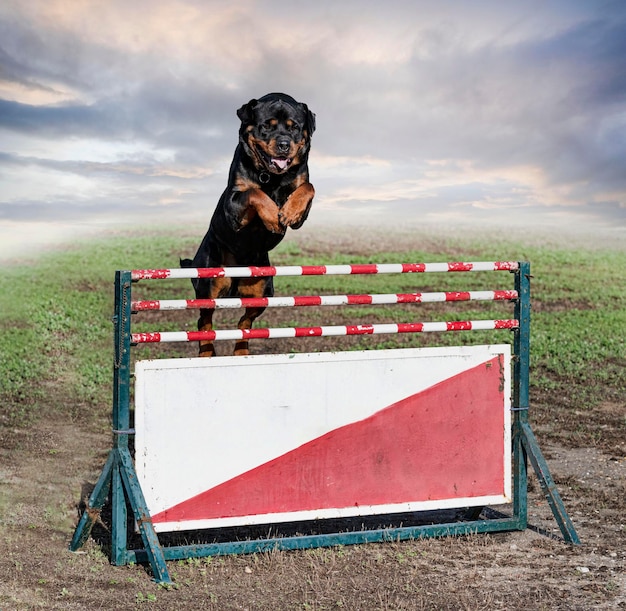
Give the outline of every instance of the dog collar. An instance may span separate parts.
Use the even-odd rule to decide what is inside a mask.
[[[271,178],[271,176],[268,171],[263,171],[259,173],[259,180],[262,184],[266,184],[270,182]]]

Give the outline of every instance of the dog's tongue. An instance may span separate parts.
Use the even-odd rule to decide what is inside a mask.
[[[271,161],[275,166],[282,170],[284,170],[289,164],[291,160],[289,159],[272,158]]]

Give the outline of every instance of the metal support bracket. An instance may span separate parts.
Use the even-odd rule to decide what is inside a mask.
[[[529,424],[524,422],[521,427],[521,441],[526,455],[531,463],[539,481],[541,488],[550,507],[554,517],[558,524],[565,541],[576,545],[580,545],[580,540],[573,524],[568,515],[555,483],[551,475],[547,464],[542,454],[534,434]]]
[[[119,504],[128,502],[132,510],[141,535],[147,560],[151,567],[155,581],[159,583],[172,583],[167,568],[163,551],[151,521],[145,500],[138,481],[130,453],[126,450],[112,449],[104,469],[91,495],[69,546],[70,551],[76,551],[82,547],[88,539],[110,492],[115,490],[115,481],[121,482],[121,498],[117,498],[113,508],[114,512],[112,534],[113,543],[112,558],[114,564],[121,565],[126,564],[130,561],[126,545],[126,524],[117,524],[121,519],[126,520],[126,511],[119,511]],[[120,538],[123,543],[121,547],[116,544],[115,538]]]

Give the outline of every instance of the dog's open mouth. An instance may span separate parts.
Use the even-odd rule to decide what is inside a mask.
[[[274,169],[280,172],[284,171],[289,167],[292,162],[292,158],[280,158],[272,157],[270,160],[270,169]]]

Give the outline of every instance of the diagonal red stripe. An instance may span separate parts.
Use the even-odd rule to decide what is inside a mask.
[[[363,420],[336,429],[283,455],[153,516],[153,523],[219,518],[370,505],[379,505],[504,494],[504,419],[502,377],[499,356],[490,360],[396,403]]]

